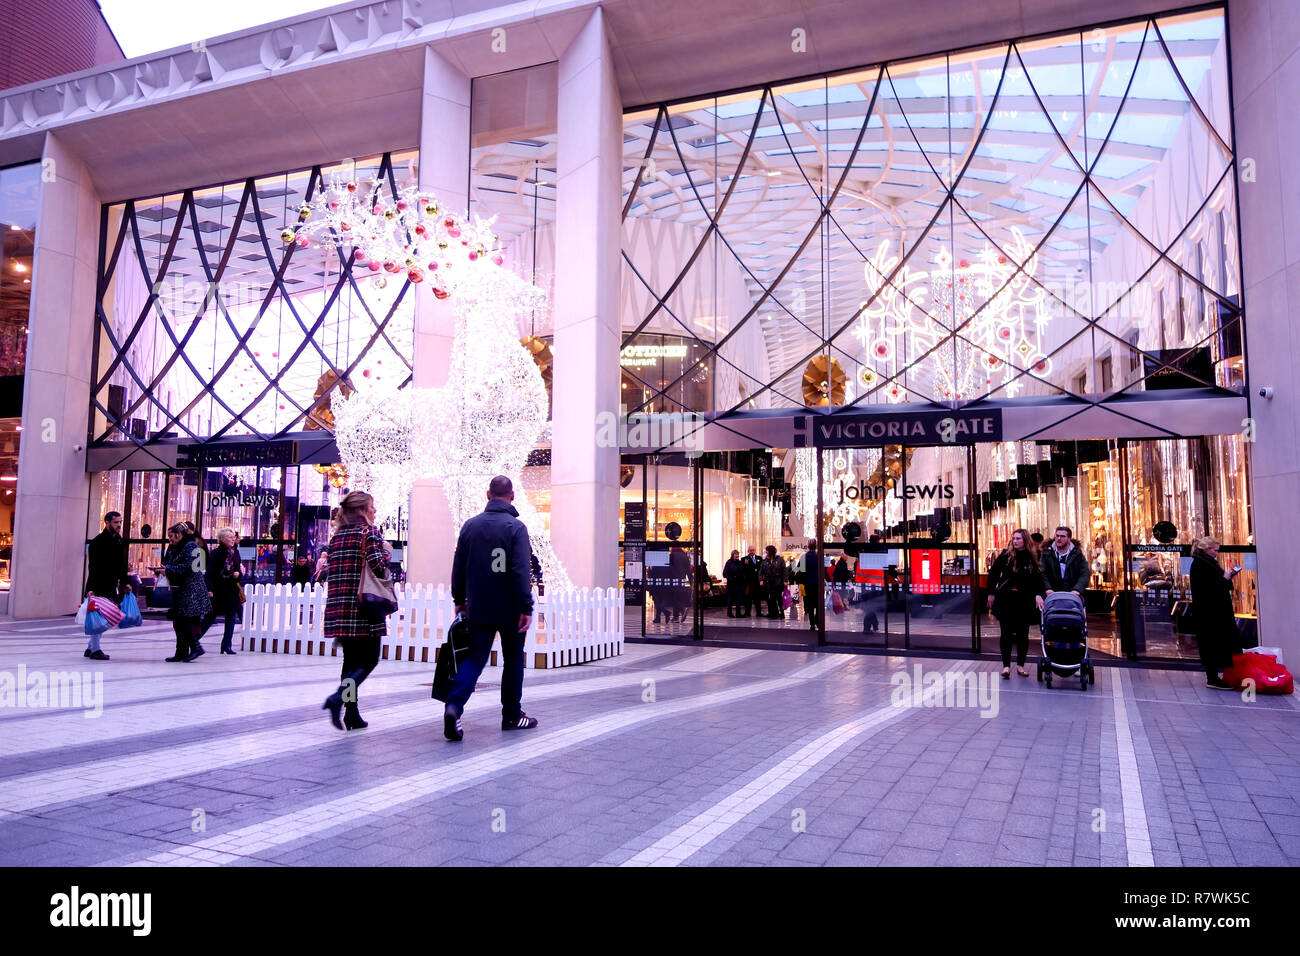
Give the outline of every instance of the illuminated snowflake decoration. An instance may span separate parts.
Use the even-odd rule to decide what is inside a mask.
[[[935,401],[973,400],[1003,386],[1011,396],[1018,390],[1017,376],[1023,369],[1036,378],[1048,377],[1052,363],[1039,346],[1050,316],[1045,290],[1033,280],[1039,262],[1021,231],[1015,228],[1006,255],[987,245],[974,260],[961,259],[954,264],[951,254],[942,245],[934,260],[934,271],[913,270],[905,264],[890,284],[885,279],[898,265],[901,257],[890,254],[890,241],[883,241],[864,269],[868,294],[876,298],[862,308],[853,331],[866,355],[865,367],[895,372],[913,365],[931,372]],[[893,384],[885,393],[890,401],[902,401],[904,390]],[[1015,259],[1024,264],[1019,272]]]
[[[505,267],[491,223],[448,213],[430,196],[409,185],[390,203],[379,185],[364,193],[355,183],[341,182],[328,187],[321,199],[300,208],[298,226],[281,234],[285,242],[332,245],[374,273],[396,274],[415,283],[428,282],[436,298],[447,299],[456,320],[447,386],[437,389],[361,386],[352,397],[335,402],[336,444],[352,478],[351,486],[374,493],[380,517],[395,517],[397,507],[404,507],[416,479],[437,478],[448,498],[456,535],[465,521],[482,511],[490,478],[500,474],[510,477],[518,490],[514,504],[529,529],[533,548],[549,585],[567,588],[571,582],[520,482],[525,460],[546,431],[548,400],[540,372],[517,334],[521,318],[547,309],[547,295]]]

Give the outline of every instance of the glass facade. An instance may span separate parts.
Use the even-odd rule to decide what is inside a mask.
[[[22,408],[28,325],[31,309],[31,291],[40,183],[40,163],[30,163],[0,169],[0,591],[8,591],[13,560],[14,528],[19,451],[23,431]]]
[[[295,432],[332,428],[329,400],[361,378],[406,384],[412,379],[414,299],[408,279],[376,274],[335,249],[300,248],[281,239],[281,230],[297,223],[299,206],[337,177],[367,188],[376,180],[389,195],[413,178],[417,155],[410,151],[107,206],[104,211],[105,262],[97,315],[98,340],[92,433],[94,442],[125,441],[147,449],[155,439],[175,438],[199,443],[237,434],[273,439]]]
[[[715,411],[928,402],[955,407],[987,399],[1070,397],[1091,401],[1140,390],[1213,386],[1240,391],[1243,382],[1238,245],[1223,11],[1208,10],[866,68],[855,72],[652,108],[625,117],[623,347],[636,347],[666,332],[691,339],[712,360],[669,377],[643,376],[640,409]],[[710,389],[683,396],[681,382],[707,368]]]

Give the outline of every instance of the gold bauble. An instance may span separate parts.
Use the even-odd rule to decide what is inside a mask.
[[[838,360],[821,353],[809,361],[804,372],[802,386],[804,400],[807,406],[839,406],[844,404],[847,378]]]
[[[289,243],[293,242],[295,238],[295,231],[286,227],[280,234],[281,242]]]

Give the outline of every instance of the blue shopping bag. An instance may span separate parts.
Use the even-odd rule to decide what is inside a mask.
[[[132,592],[127,592],[119,605],[123,614],[123,620],[118,624],[119,629],[142,626],[142,618],[137,601]]]
[[[100,613],[94,610],[90,610],[86,613],[85,620],[85,634],[89,636],[101,634],[111,628],[111,626],[107,619]]]

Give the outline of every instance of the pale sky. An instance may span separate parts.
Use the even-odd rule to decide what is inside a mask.
[[[319,9],[337,6],[343,0],[221,0],[215,3],[171,0],[99,0],[99,6],[128,59],[212,38]]]

